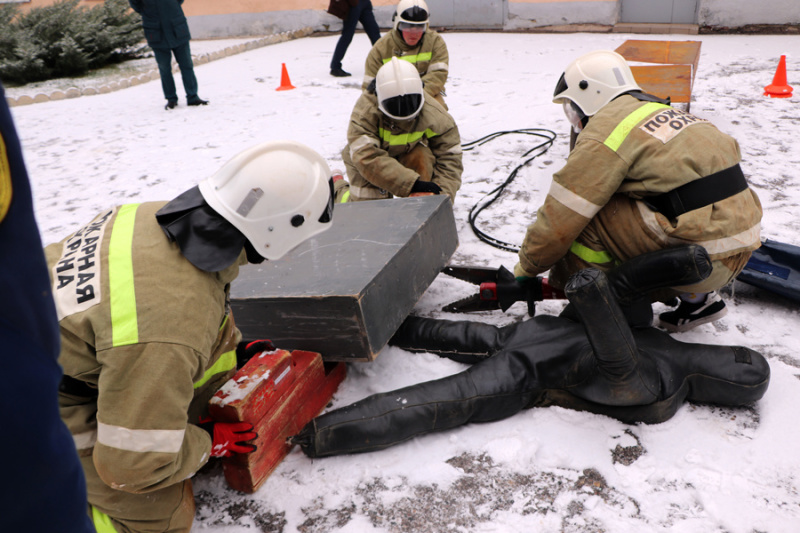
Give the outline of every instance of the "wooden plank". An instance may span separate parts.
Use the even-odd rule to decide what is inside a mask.
[[[253,358],[230,380],[218,391],[209,403],[209,412],[213,419],[226,422],[245,421],[252,423],[259,436],[254,442],[258,449],[250,454],[239,454],[223,459],[223,472],[230,487],[245,493],[254,493],[259,488],[290,451],[287,439],[297,433],[328,404],[346,374],[346,365],[342,363],[323,363],[320,354],[312,352],[277,350]]]
[[[321,353],[325,361],[371,361],[376,357],[451,257],[459,243],[451,203],[446,195],[352,203],[336,205],[332,228],[302,244],[281,259],[243,267],[231,288],[231,304],[236,323],[246,339],[270,338],[276,346],[291,350],[304,350]]]
[[[690,65],[653,65],[651,66],[632,66],[631,70],[637,83],[646,92],[664,98],[669,97],[672,102],[683,103],[689,103],[691,99],[692,70]]]
[[[669,41],[647,40],[628,40],[618,47],[615,51],[630,61],[647,63],[670,64],[688,64],[696,66],[700,53],[701,41]]]

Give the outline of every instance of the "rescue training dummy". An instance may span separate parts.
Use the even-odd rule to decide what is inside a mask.
[[[692,246],[656,252],[638,257],[610,272],[608,276],[595,267],[572,275],[564,289],[570,302],[560,317],[538,315],[524,322],[501,327],[475,322],[408,317],[390,343],[406,350],[431,352],[472,366],[461,373],[370,397],[325,414],[311,421],[293,440],[309,458],[379,450],[429,432],[450,429],[469,423],[500,420],[527,408],[557,406],[605,415],[627,423],[659,423],[671,418],[685,400],[729,406],[742,406],[760,399],[768,387],[770,372],[765,357],[750,349],[736,346],[717,346],[679,342],[663,331],[651,327],[631,328],[630,323],[649,323],[650,304],[639,295],[655,287],[698,281],[711,272],[711,262],[703,248]]]
[[[429,10],[425,0],[401,0],[398,4],[393,19],[393,28],[376,42],[368,54],[365,65],[365,74],[362,89],[367,90],[376,77],[378,70],[393,57],[397,57],[414,65],[419,73],[425,90],[447,109],[443,96],[449,68],[449,53],[444,40],[440,34],[429,28]]]
[[[761,202],[749,186],[740,167],[740,149],[736,140],[720,131],[707,120],[670,107],[665,101],[642,92],[624,58],[615,52],[602,50],[583,55],[568,66],[555,87],[553,102],[561,105],[578,136],[564,167],[554,175],[551,187],[534,223],[528,228],[514,273],[521,280],[549,271],[549,281],[560,290],[570,275],[584,268],[595,267],[604,270],[644,253],[694,242],[708,249],[714,269],[702,282],[672,287],[657,298],[665,303],[680,295],[680,307],[661,315],[661,326],[671,331],[682,331],[718,319],[726,313],[725,305],[715,291],[734,280],[760,243]]]
[[[195,510],[191,478],[210,458],[254,451],[246,442],[257,437],[249,423],[227,424],[207,421],[208,399],[235,373],[237,364],[270,346],[267,340],[243,344],[229,307],[229,288],[243,264],[278,259],[295,246],[330,227],[333,204],[330,172],[324,159],[310,148],[294,142],[268,142],[241,152],[210,177],[171,201],[123,205],[110,208],[63,241],[46,247],[61,334],[60,363],[64,370],[60,396],[61,415],[73,435],[87,480],[90,513],[99,532],[190,532]]]
[[[337,202],[384,199],[422,194],[447,194],[452,202],[460,186],[463,169],[460,133],[452,116],[424,90],[419,74],[414,66],[403,60],[393,58],[377,72],[374,90],[364,91],[357,101],[351,116],[347,134],[348,144],[341,152],[350,183],[342,179],[335,184]]]

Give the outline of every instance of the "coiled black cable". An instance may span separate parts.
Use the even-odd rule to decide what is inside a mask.
[[[479,240],[499,249],[512,252],[519,252],[519,247],[496,238],[478,228],[477,221],[480,214],[498,200],[508,185],[512,183],[516,177],[519,170],[538,157],[547,152],[554,142],[557,135],[552,130],[537,128],[528,128],[515,130],[496,132],[462,145],[462,151],[469,151],[475,148],[504,135],[515,134],[530,135],[544,140],[523,154],[523,158],[527,157],[534,151],[533,155],[514,168],[506,180],[501,184],[486,194],[470,209],[468,221],[473,232]]]

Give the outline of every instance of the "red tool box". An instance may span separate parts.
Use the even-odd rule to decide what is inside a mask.
[[[250,454],[238,454],[223,459],[224,475],[230,487],[246,493],[253,493],[258,489],[291,449],[286,440],[297,433],[328,404],[346,374],[346,363],[323,363],[321,355],[317,353],[297,350],[292,352],[278,349],[273,352],[264,352],[248,361],[214,396],[209,402],[209,413],[213,419],[222,422],[246,421],[253,424],[258,437],[254,442],[258,449]]]

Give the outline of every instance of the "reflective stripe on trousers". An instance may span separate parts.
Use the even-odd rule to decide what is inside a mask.
[[[106,514],[99,510],[93,506],[91,506],[91,517],[97,533],[117,533],[117,532],[113,525],[110,517]]]

